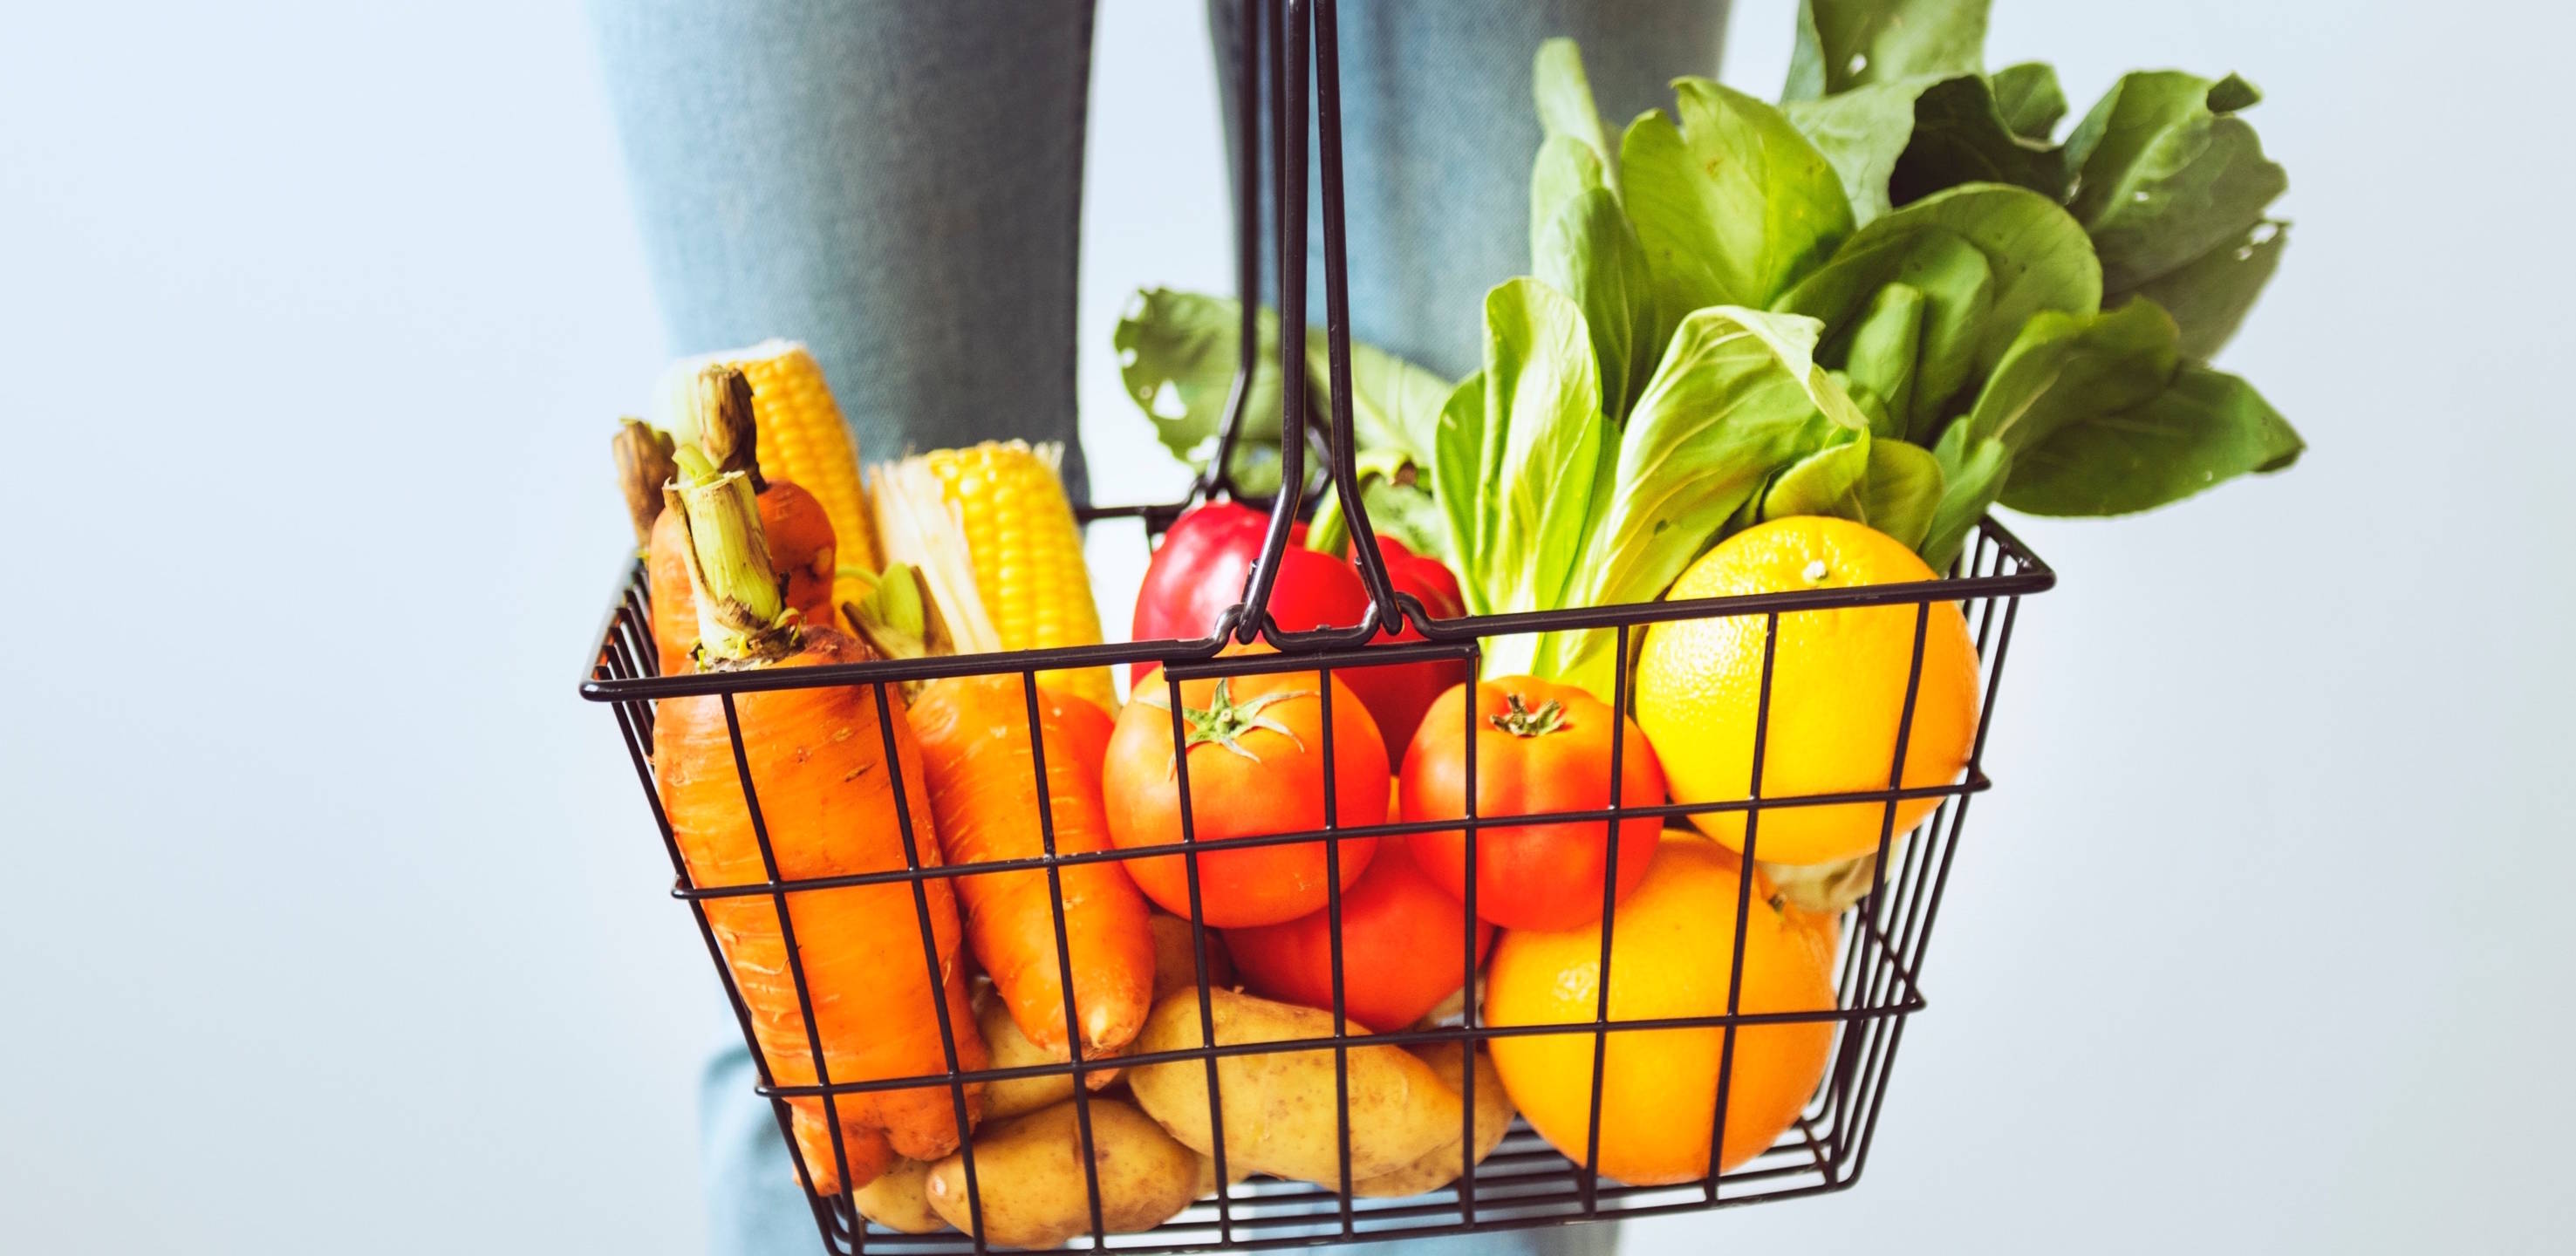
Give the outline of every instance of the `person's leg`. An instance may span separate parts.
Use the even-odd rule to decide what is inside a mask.
[[[1407,0],[1403,3],[1345,2],[1338,9],[1350,306],[1355,336],[1456,379],[1480,365],[1482,297],[1491,284],[1528,271],[1528,174],[1541,137],[1531,98],[1531,62],[1541,40],[1558,34],[1578,39],[1600,111],[1613,136],[1646,108],[1671,107],[1670,79],[1717,74],[1728,10],[1725,0]],[[1240,50],[1242,0],[1208,0],[1231,153],[1235,131],[1233,74]],[[1308,307],[1311,322],[1322,323],[1324,306],[1319,209],[1310,212]]]
[[[849,5],[800,0],[593,0],[590,14],[627,159],[636,214],[674,352],[708,352],[782,335],[811,345],[868,458],[1013,436],[1066,442],[1068,482],[1082,484],[1074,405],[1075,279],[1092,5],[1085,0],[881,0]]]
[[[1726,0],[1407,0],[1338,6],[1344,193],[1350,307],[1354,336],[1456,379],[1479,367],[1482,297],[1491,285],[1528,270],[1528,176],[1541,136],[1532,105],[1531,62],[1542,39],[1563,34],[1579,41],[1596,101],[1613,136],[1641,111],[1670,104],[1669,80],[1684,75],[1717,74],[1727,13]],[[1355,1256],[1608,1256],[1616,1249],[1616,1226],[1591,1225],[1329,1248]],[[1234,105],[1243,16],[1241,0],[1209,0],[1210,25],[1227,119],[1228,154],[1236,162]],[[1322,323],[1325,302],[1319,200],[1310,194],[1307,300],[1310,322]],[[1277,299],[1272,258],[1264,251],[1264,299]]]

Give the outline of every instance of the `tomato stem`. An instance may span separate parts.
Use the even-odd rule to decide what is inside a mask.
[[[1305,745],[1293,730],[1263,713],[1268,707],[1290,699],[1317,696],[1316,691],[1285,690],[1265,693],[1239,704],[1232,700],[1229,677],[1217,680],[1207,709],[1183,707],[1183,717],[1189,729],[1181,753],[1202,744],[1213,744],[1256,763],[1260,757],[1240,744],[1239,738],[1253,729],[1264,729],[1286,737],[1303,753]]]
[[[1534,710],[1528,708],[1522,694],[1511,693],[1506,695],[1508,712],[1489,717],[1489,721],[1495,728],[1518,737],[1532,738],[1563,731],[1572,727],[1560,700],[1550,699]]]

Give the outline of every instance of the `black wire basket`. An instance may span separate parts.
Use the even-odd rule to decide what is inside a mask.
[[[643,566],[635,565],[611,608],[582,695],[613,709],[686,901],[731,1000],[829,1252],[943,1253],[991,1250],[972,1146],[963,1154],[968,1223],[963,1233],[903,1234],[867,1223],[846,1193],[814,1195],[813,1182],[852,1180],[837,1131],[832,1166],[810,1164],[792,1131],[791,1100],[825,1105],[893,1089],[944,1088],[965,1128],[969,1084],[1071,1076],[1090,1226],[1074,1245],[1137,1252],[1263,1248],[1460,1234],[1689,1211],[1829,1192],[1853,1186],[1864,1167],[1906,1018],[1925,1007],[1921,970],[1971,796],[1990,787],[1982,757],[2019,599],[2052,587],[2054,574],[2000,524],[1983,519],[1947,579],[1444,619],[1393,588],[1360,501],[1353,456],[1333,2],[1247,0],[1240,101],[1242,350],[1221,448],[1185,502],[1080,510],[1085,525],[1138,532],[1149,544],[1193,503],[1237,494],[1226,471],[1257,362],[1260,59],[1267,55],[1282,326],[1305,325],[1306,97],[1311,35],[1332,388],[1322,472],[1351,507],[1352,552],[1372,604],[1362,624],[1304,632],[1282,632],[1266,612],[1273,580],[1309,486],[1305,379],[1293,349],[1283,350],[1281,484],[1242,602],[1203,638],[661,678]],[[1285,1042],[1221,1043],[1211,1021],[1210,929],[1195,910],[1190,921],[1202,1044],[1186,1049],[1084,1060],[1004,1068],[960,1068],[960,1026],[934,997],[946,1070],[903,1078],[832,1080],[788,911],[789,897],[865,885],[909,885],[933,990],[942,982],[927,887],[943,878],[1043,870],[1051,882],[1074,864],[1172,853],[1168,846],[1091,851],[1038,858],[945,866],[902,802],[901,762],[887,734],[905,865],[821,879],[780,879],[734,713],[739,694],[848,686],[870,694],[880,717],[900,720],[902,686],[951,676],[1017,676],[1036,745],[1040,672],[1118,664],[1156,664],[1181,745],[1184,681],[1295,669],[1320,673],[1436,661],[1476,669],[1488,638],[1590,628],[1614,633],[1620,660],[1653,624],[1758,616],[1765,630],[1750,797],[1742,801],[1614,807],[1535,818],[1601,824],[1606,846],[1600,966],[1610,968],[1621,820],[1741,811],[1745,862],[1758,860],[1761,815],[1789,807],[1875,805],[1884,818],[1865,890],[1839,920],[1834,1007],[1758,1014],[1741,1008],[1751,875],[1740,878],[1730,957],[1724,1014],[1612,1019],[1606,978],[1592,1018],[1541,1025],[1486,1023],[1476,1000],[1485,965],[1474,942],[1476,840],[1464,843],[1468,889],[1462,1013],[1388,1034],[1351,1030],[1342,1001],[1340,850],[1348,842],[1502,824],[1467,819],[1334,825],[1308,832],[1200,841],[1182,828],[1190,902],[1200,901],[1199,854],[1287,842],[1320,842],[1326,855],[1335,1033]],[[1578,1034],[1592,1041],[1588,1156],[1572,1160],[1522,1122],[1448,1187],[1404,1198],[1352,1197],[1349,1048],[1450,1042],[1471,1053],[1504,1036]],[[1912,655],[1886,788],[1782,798],[1760,795],[1781,617],[1802,612],[1914,606]],[[1179,1061],[1205,1069],[1215,1169],[1211,1194],[1150,1231],[1120,1234],[1106,1224],[1093,1142],[1091,1074]],[[1623,1185],[1599,1170],[1605,1052],[1613,1036],[1696,1029],[1722,1035],[1706,1174],[1683,1184]],[[1231,1182],[1217,1085],[1220,1056],[1332,1051],[1338,1112],[1342,1189],[1266,1176]],[[751,831],[758,837],[767,880],[695,886],[658,795],[652,749],[659,700],[720,694]],[[1778,1141],[1737,1165],[1720,1168],[1738,1033],[1758,1025],[1826,1025],[1832,1046],[1822,1078]],[[708,916],[710,902],[766,898],[783,933],[817,1082],[778,1084]],[[1929,619],[1945,603],[1963,611],[1981,672],[1970,752],[1956,781],[1902,786]],[[1462,1068],[1461,1146],[1474,1145],[1476,1069]],[[1056,960],[1072,987],[1062,902],[1055,904]],[[1909,832],[1897,828],[1900,803],[1936,804]],[[1622,666],[1611,710],[1627,719],[1635,699]],[[1277,654],[1219,656],[1229,643],[1259,640]],[[1623,798],[1617,737],[1610,740],[1610,798]],[[1464,773],[1475,781],[1474,709],[1468,706]],[[1408,624],[1424,639],[1391,645],[1376,639]],[[1174,764],[1186,817],[1190,778],[1185,754]],[[1041,750],[1035,790],[1040,813],[1050,809]]]

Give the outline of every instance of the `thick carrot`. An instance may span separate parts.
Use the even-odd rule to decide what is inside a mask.
[[[752,479],[771,561],[787,577],[786,600],[809,624],[836,624],[832,603],[837,545],[828,517],[811,493],[785,480],[762,480],[756,468],[757,447],[747,379],[737,367],[711,366],[700,373],[692,402],[698,409],[697,426],[704,435],[703,456],[721,472],[741,471]],[[659,500],[663,482],[655,480],[642,495],[637,481],[657,469],[649,457],[628,457],[630,436],[622,431],[618,448],[621,477],[639,528],[649,527],[647,574],[660,674],[671,675],[694,671],[689,655],[700,637],[680,521],[668,510],[646,523],[642,499]]]
[[[706,899],[702,903],[773,1083],[798,1087],[821,1081],[796,983],[800,967],[830,1082],[837,1083],[939,1075],[949,1068],[939,1014],[943,1002],[959,1068],[973,1070],[988,1062],[969,1007],[954,901],[945,880],[924,882],[939,981],[935,989],[927,971],[912,884],[901,882],[785,894],[798,963],[792,966],[776,900],[767,894]],[[899,775],[920,863],[940,861],[926,779],[898,694],[886,693],[897,763],[886,763],[886,731],[871,687],[829,687],[745,693],[734,699],[745,761],[779,879],[796,880],[902,869],[908,865],[894,784]],[[698,603],[708,669],[741,670],[865,661],[874,653],[837,629],[789,616],[763,552],[749,478],[732,473],[670,490]],[[655,728],[655,769],[663,806],[694,886],[705,888],[769,881],[736,766],[721,696],[665,698]],[[842,1095],[831,1100],[849,1173],[841,1175],[825,1100],[794,1098],[794,1131],[815,1191],[828,1195],[863,1184],[885,1168],[893,1154],[933,1160],[955,1149],[961,1136],[951,1090],[940,1085]],[[968,1086],[968,1121],[979,1105],[981,1086]]]
[[[937,680],[924,687],[911,707],[911,721],[921,743],[944,856],[953,865],[1031,858],[1044,854],[1036,756],[1031,744],[1027,697],[1018,676],[976,676]],[[1109,863],[1095,862],[1058,868],[1077,1019],[1087,1057],[1114,1053],[1134,1038],[1151,1009],[1154,951],[1146,904],[1127,875]],[[970,945],[1021,1029],[1037,1045],[1059,1054],[1067,1049],[1063,982],[1047,872],[1040,869],[956,877]],[[1062,707],[1041,691],[1038,722],[1054,848],[1060,854],[1100,851],[1110,846],[1100,790],[1101,772],[1077,728],[1062,718]]]
[[[1057,722],[1067,740],[1069,748],[1081,764],[1097,776],[1105,766],[1107,747],[1115,727],[1113,715],[1091,699],[1042,684],[1040,688],[1040,700],[1047,716]]]

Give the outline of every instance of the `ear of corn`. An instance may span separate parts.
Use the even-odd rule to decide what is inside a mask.
[[[722,351],[676,362],[665,376],[664,394],[674,434],[682,441],[698,441],[704,434],[684,428],[692,408],[683,403],[698,371],[712,363],[738,367],[751,382],[759,470],[764,477],[788,480],[815,496],[833,527],[838,561],[843,567],[875,571],[882,561],[861,479],[855,442],[813,356],[802,343],[773,339],[747,348]],[[834,605],[867,596],[866,582],[845,575],[835,586]]]
[[[1011,441],[922,454],[871,469],[870,490],[888,558],[916,567],[961,653],[1098,644],[1103,638],[1076,522],[1058,472],[1062,446]],[[1115,693],[1106,667],[1042,673],[1041,682],[1115,709]]]

